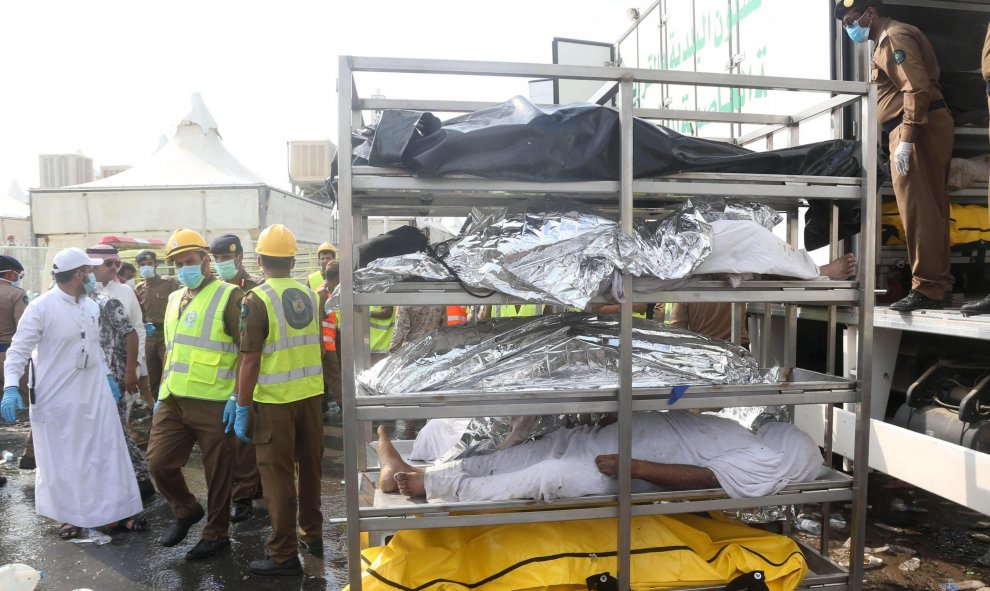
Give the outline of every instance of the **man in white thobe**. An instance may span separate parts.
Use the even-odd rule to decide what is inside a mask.
[[[107,380],[107,368],[99,342],[99,306],[85,294],[95,288],[92,266],[102,264],[102,260],[90,258],[79,248],[61,250],[54,258],[55,287],[27,305],[8,351],[4,369],[5,384],[17,384],[24,373],[29,359],[33,360],[33,391],[30,412],[37,466],[35,499],[37,514],[86,529],[114,524],[141,512],[142,504],[118,415],[114,398]],[[13,422],[16,407],[23,407],[16,386],[5,388],[1,408],[4,420]]]

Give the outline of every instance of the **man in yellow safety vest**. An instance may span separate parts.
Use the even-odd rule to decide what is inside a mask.
[[[337,259],[336,248],[329,242],[324,242],[318,247],[317,252],[319,269],[310,274],[307,279],[310,289],[314,291],[318,291],[324,283],[326,277],[324,277],[327,267],[331,262]]]
[[[176,518],[161,537],[161,545],[168,547],[175,546],[185,538],[190,527],[207,515],[207,521],[200,540],[186,555],[187,560],[205,559],[229,546],[230,507],[232,490],[233,444],[230,434],[236,409],[235,384],[241,291],[234,286],[217,279],[210,270],[209,248],[201,235],[191,229],[178,229],[168,239],[166,256],[175,266],[178,279],[184,288],[169,294],[164,319],[165,362],[158,400],[154,408],[147,455],[150,473]],[[198,502],[187,486],[182,470],[197,442],[201,450],[208,493],[207,512]]]
[[[238,400],[234,430],[243,441],[253,441],[273,531],[267,542],[268,558],[250,562],[250,572],[259,575],[295,575],[302,572],[298,555],[297,522],[302,543],[311,554],[323,555],[321,499],[322,458],[324,449],[321,404],[324,388],[321,355],[320,313],[316,293],[291,278],[298,245],[291,231],[277,223],[261,232],[255,250],[267,281],[245,295],[241,312]],[[253,434],[248,435],[248,421],[253,408]]]

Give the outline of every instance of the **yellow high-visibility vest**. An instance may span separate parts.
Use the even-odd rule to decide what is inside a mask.
[[[284,404],[323,394],[323,371],[321,359],[321,328],[317,298],[314,292],[290,278],[268,278],[265,283],[251,290],[265,305],[268,317],[268,334],[263,346],[259,376],[254,392],[254,400],[261,403]]]
[[[209,400],[225,401],[234,393],[238,350],[233,338],[224,332],[223,314],[228,302],[236,287],[219,280],[213,280],[199,291],[180,314],[179,307],[187,288],[170,293],[166,309],[164,325],[164,338],[166,345],[166,358],[158,399],[166,398],[170,395]]]

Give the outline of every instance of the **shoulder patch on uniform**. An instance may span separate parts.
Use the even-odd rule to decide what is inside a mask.
[[[249,313],[249,307],[246,303],[242,302],[241,305],[240,317],[242,320],[248,317]]]
[[[893,52],[893,55],[895,63],[899,64],[905,61],[906,55],[903,50],[898,49]]]
[[[29,299],[27,295],[25,294],[22,299],[24,304],[28,304],[29,303]]]

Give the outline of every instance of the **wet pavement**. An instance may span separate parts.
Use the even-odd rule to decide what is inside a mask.
[[[346,550],[344,527],[327,525],[324,529],[325,555],[322,559],[302,553],[304,576],[261,578],[248,574],[248,562],[264,557],[264,542],[271,528],[263,499],[255,500],[255,511],[246,521],[231,524],[231,547],[212,558],[197,563],[184,560],[185,553],[198,541],[204,522],[194,525],[184,542],[173,548],[162,547],[156,541],[173,518],[161,494],[156,494],[145,503],[145,515],[149,527],[142,532],[116,534],[108,545],[76,544],[58,539],[58,524],[34,513],[34,471],[19,471],[16,463],[0,465],[0,474],[8,478],[7,486],[0,487],[0,566],[9,563],[23,563],[44,572],[44,579],[38,587],[40,591],[90,589],[94,591],[141,590],[276,590],[337,591],[346,583]],[[325,519],[344,516],[341,429],[326,426],[322,511]],[[17,423],[12,426],[0,426],[0,448],[21,455],[27,425]],[[191,490],[205,506],[206,488],[197,448],[184,471]],[[65,491],[66,494],[93,494],[93,491]]]

